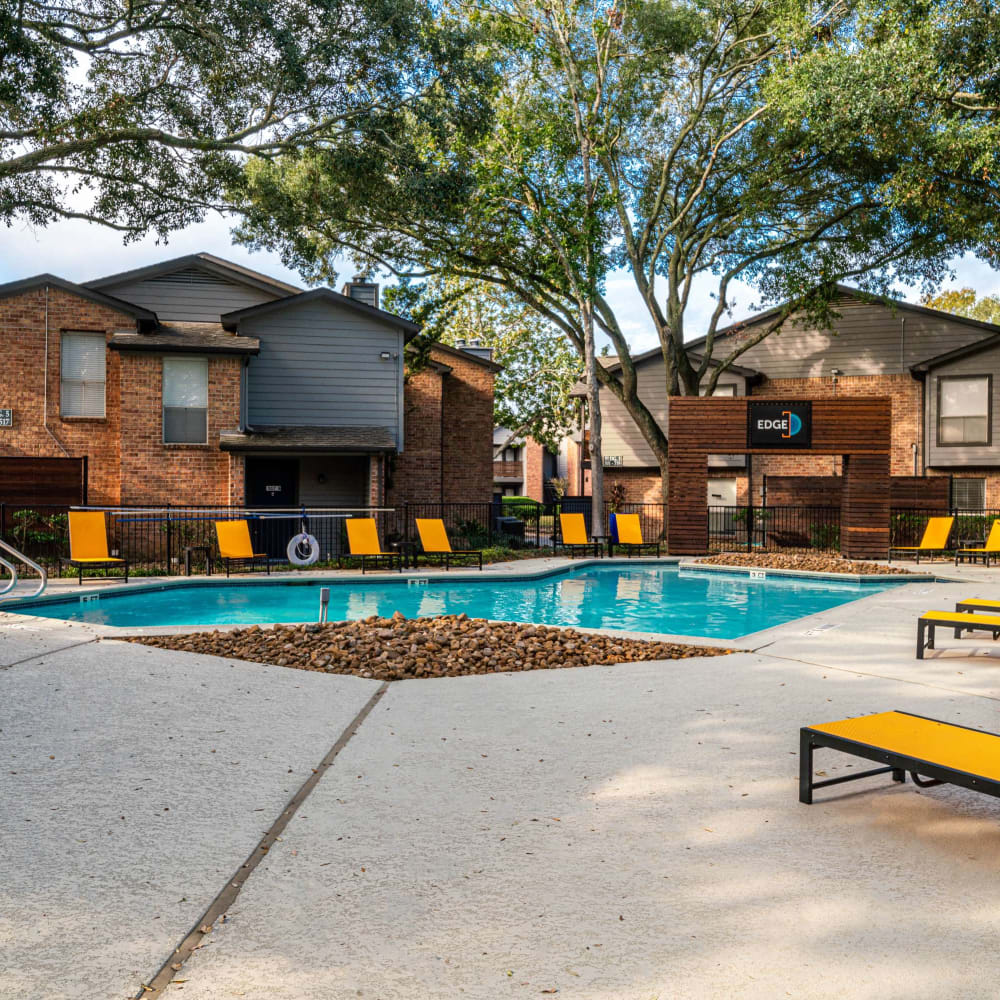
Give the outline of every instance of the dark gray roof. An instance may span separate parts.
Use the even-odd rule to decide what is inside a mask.
[[[353,427],[334,427],[304,426],[300,427],[257,427],[244,431],[223,431],[220,435],[220,449],[225,451],[284,452],[395,452],[397,448],[392,432],[384,427],[363,426]]]
[[[155,312],[149,310],[82,285],[76,284],[49,273],[37,275],[0,285],[0,299],[47,286],[59,289],[135,317],[140,324],[148,326],[155,323],[157,318]]]
[[[921,374],[939,365],[970,356],[985,350],[1000,346],[1000,327],[994,327],[996,333],[983,339],[933,357],[911,366],[910,371],[915,374]]]
[[[281,296],[301,291],[298,287],[237,264],[207,253],[202,252],[174,258],[151,265],[106,276],[86,282],[87,287],[96,289],[128,283],[194,266],[221,277],[226,277]]]
[[[761,379],[762,375],[759,371],[733,364],[727,366],[727,371],[753,381]],[[633,364],[637,365],[649,360],[662,357],[661,347],[656,347],[633,357]],[[597,359],[609,372],[618,372],[621,368],[620,361],[615,357],[601,357]],[[574,398],[586,397],[587,393],[586,382],[580,381],[571,388],[570,396]],[[693,363],[699,364],[703,356],[692,352],[691,357]],[[710,362],[710,366],[719,367],[722,362],[713,358]]]
[[[312,301],[323,301],[338,306],[350,309],[386,325],[400,328],[405,331],[407,341],[421,331],[419,325],[387,311],[376,308],[327,288],[318,288],[247,308],[226,313],[221,316],[222,325],[229,330],[236,330],[241,320],[262,315]]]
[[[122,351],[140,351],[162,353],[234,354],[258,354],[261,347],[258,338],[237,336],[224,330],[219,323],[172,322],[159,324],[148,333],[116,332],[109,342],[111,348]]]
[[[1000,333],[1000,327],[987,322],[973,319],[948,312],[914,304],[887,296],[871,295],[839,283],[835,286],[838,293],[845,297],[879,303],[891,309],[932,316],[943,316],[957,323],[983,330],[985,334]],[[716,338],[723,337],[734,331],[769,319],[778,314],[788,303],[782,303],[763,312],[731,324],[717,331]],[[686,344],[689,349],[702,345],[707,338],[703,336]]]
[[[471,353],[471,352],[436,341],[432,344],[432,350],[439,351],[447,356],[472,362],[480,365],[492,371],[497,372],[502,370],[503,366],[489,358]]]

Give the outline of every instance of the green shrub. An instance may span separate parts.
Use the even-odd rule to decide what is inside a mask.
[[[810,546],[815,549],[840,551],[840,524],[824,523],[814,523],[810,525]]]

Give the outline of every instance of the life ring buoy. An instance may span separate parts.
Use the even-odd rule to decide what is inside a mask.
[[[293,564],[299,566],[309,566],[318,561],[320,553],[319,544],[313,535],[304,532],[296,535],[289,541],[286,552],[288,560]]]

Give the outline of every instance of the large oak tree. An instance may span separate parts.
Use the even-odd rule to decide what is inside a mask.
[[[248,161],[309,147],[335,154],[338,146],[391,141],[414,120],[435,131],[443,114],[457,128],[484,120],[477,90],[484,78],[468,31],[419,0],[0,0],[0,220],[10,225],[16,220],[43,225],[60,218],[81,218],[119,229],[130,239],[153,229],[162,235],[200,218],[208,207],[223,206],[222,192]]]
[[[334,157],[313,150],[250,166],[236,195],[247,216],[242,238],[279,249],[292,266],[322,276],[345,249],[367,263],[395,271],[452,274],[500,284],[559,327],[589,361],[588,320],[610,339],[622,365],[617,376],[595,365],[593,375],[623,402],[666,471],[667,437],[642,402],[623,323],[604,295],[604,279],[614,266],[628,269],[660,344],[668,394],[711,392],[719,375],[753,345],[799,314],[814,322],[830,321],[836,282],[850,280],[870,295],[886,293],[896,281],[936,283],[954,252],[995,248],[999,145],[996,141],[996,15],[989,3],[834,1],[825,8],[798,0],[487,0],[465,9],[469,22],[486,31],[502,82],[493,98],[492,127],[472,142],[452,136],[446,144],[417,126],[407,141]],[[770,321],[744,336],[716,336],[727,326],[735,282],[756,286],[762,304],[785,303]],[[714,302],[707,330],[688,331],[686,314],[707,283]],[[708,335],[695,358],[683,346],[690,333]]]

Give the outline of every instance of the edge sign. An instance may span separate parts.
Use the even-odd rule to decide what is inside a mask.
[[[747,443],[750,448],[811,448],[812,415],[811,401],[757,401],[749,400],[747,411]]]

